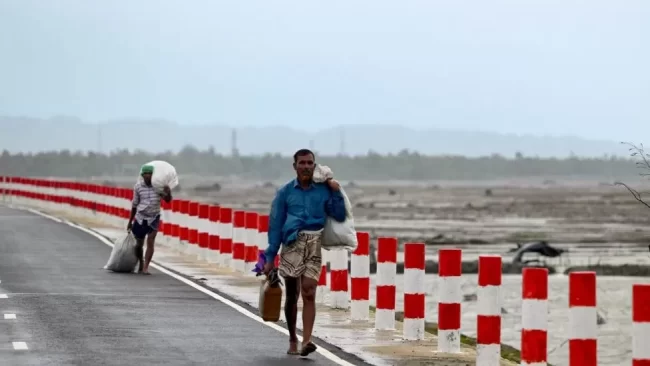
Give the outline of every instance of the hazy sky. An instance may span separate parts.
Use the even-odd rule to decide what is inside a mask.
[[[184,123],[213,123],[259,125],[286,125],[311,130],[338,124],[363,123],[394,123],[418,128],[438,127],[555,135],[577,135],[597,139],[637,140],[650,139],[650,0],[439,1],[425,0],[284,1],[52,0],[0,0],[0,115],[23,115],[46,118],[55,115],[73,115],[91,121],[125,118],[163,118]]]

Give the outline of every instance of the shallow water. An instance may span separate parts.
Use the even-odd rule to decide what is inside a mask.
[[[632,334],[631,307],[631,297],[632,285],[636,283],[650,283],[650,279],[638,277],[602,277],[597,278],[597,306],[600,314],[608,321],[599,327],[598,348],[599,365],[619,366],[631,363],[631,338]],[[549,277],[549,311],[548,338],[549,362],[558,365],[568,365],[568,345],[566,341],[568,333],[568,276],[558,274]],[[502,287],[502,306],[509,313],[502,315],[502,342],[520,349],[521,313],[521,275],[504,275]],[[425,276],[427,296],[427,320],[437,322],[437,275],[429,274]],[[463,335],[476,336],[476,301],[469,302],[465,301],[462,306],[462,320],[461,324]],[[463,275],[463,294],[474,294],[477,290],[477,275]],[[403,310],[403,276],[397,275],[397,310]],[[374,305],[374,278],[371,278],[371,301]]]

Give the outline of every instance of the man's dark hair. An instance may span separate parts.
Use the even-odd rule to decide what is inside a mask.
[[[302,156],[311,155],[315,158],[315,155],[311,150],[307,149],[300,149],[294,154],[293,158],[295,164],[297,161],[298,157]]]

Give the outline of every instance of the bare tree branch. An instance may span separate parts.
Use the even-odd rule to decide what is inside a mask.
[[[624,183],[620,182],[616,182],[613,184],[617,185],[621,185],[625,187],[633,196],[636,200],[643,204],[647,207],[650,208],[650,205],[641,198],[641,194],[637,191],[631,188],[627,185]]]
[[[650,170],[650,154],[645,153],[643,144],[642,143],[638,146],[634,144],[626,142],[622,142],[620,143],[628,145],[631,147],[627,149],[633,153],[629,154],[633,157],[638,156],[642,161],[636,162],[637,168],[643,169]],[[633,196],[637,201],[650,208],[650,204],[649,204],[641,198],[641,194],[637,190],[633,189],[626,184],[622,182],[616,182],[613,184],[624,186]],[[650,173],[639,173],[640,176],[650,176]]]

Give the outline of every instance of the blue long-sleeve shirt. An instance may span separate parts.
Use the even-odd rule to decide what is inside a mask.
[[[265,254],[267,262],[273,262],[282,244],[291,245],[297,238],[298,232],[302,230],[319,230],[323,228],[328,215],[339,222],[344,222],[346,218],[346,213],[344,200],[340,191],[332,191],[326,183],[312,183],[309,188],[303,189],[295,178],[286,184],[278,190],[272,203],[269,221],[268,244]]]

